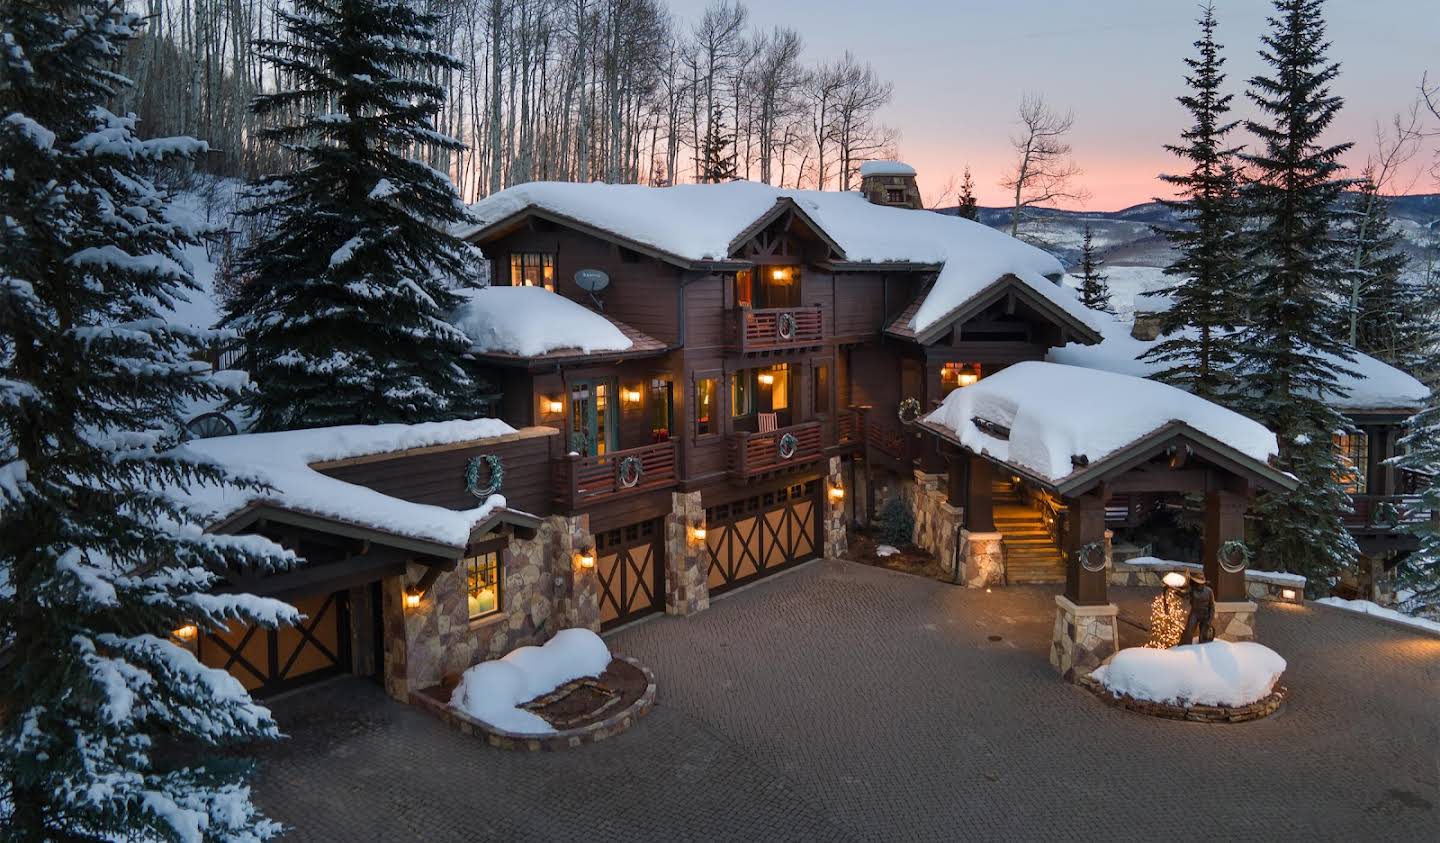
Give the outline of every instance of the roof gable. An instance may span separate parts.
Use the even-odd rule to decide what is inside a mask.
[[[886,333],[899,338],[910,339],[922,345],[929,345],[940,339],[957,325],[961,324],[1002,300],[1020,301],[1048,322],[1060,328],[1063,334],[1086,344],[1100,343],[1103,337],[1092,327],[1039,294],[1015,275],[1007,274],[952,309],[919,332],[913,329],[914,318],[930,293],[933,285],[928,286],[886,329]]]

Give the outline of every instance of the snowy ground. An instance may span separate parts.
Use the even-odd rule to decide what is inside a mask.
[[[1314,601],[1329,606],[1382,618],[1403,624],[1440,633],[1440,622],[1405,614],[1396,610],[1384,607],[1367,600],[1350,600],[1334,597],[1327,597]]]

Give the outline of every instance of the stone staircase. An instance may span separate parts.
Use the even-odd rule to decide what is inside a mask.
[[[1065,579],[1065,566],[1063,554],[1056,545],[1046,527],[1041,513],[1024,502],[1015,484],[1008,479],[995,481],[993,485],[994,518],[997,530],[1004,535],[1004,549],[1006,561],[1007,578],[1010,583],[1063,583]]]

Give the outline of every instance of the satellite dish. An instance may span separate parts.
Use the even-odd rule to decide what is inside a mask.
[[[603,290],[608,286],[609,282],[608,274],[601,270],[595,269],[581,269],[575,272],[574,279],[576,284],[580,289],[593,293]]]

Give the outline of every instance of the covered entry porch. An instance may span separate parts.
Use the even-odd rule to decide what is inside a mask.
[[[997,529],[995,498],[997,479],[1016,479],[1030,492],[1026,498],[1044,519],[1063,562],[1064,590],[1057,596],[1051,662],[1068,679],[1090,672],[1118,649],[1115,605],[1108,596],[1111,551],[1106,522],[1107,503],[1118,496],[1171,495],[1197,502],[1202,511],[1202,561],[1206,580],[1214,592],[1216,636],[1236,641],[1255,638],[1255,606],[1246,595],[1245,572],[1251,560],[1245,541],[1245,512],[1255,492],[1293,490],[1296,479],[1269,463],[1277,451],[1273,434],[1255,422],[1182,391],[1148,380],[1045,363],[1023,363],[956,393],[919,425],[939,438],[947,463],[948,508],[960,521],[957,554],[963,562],[968,585],[1007,583],[1005,533]]]

